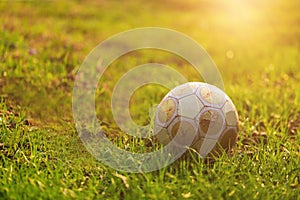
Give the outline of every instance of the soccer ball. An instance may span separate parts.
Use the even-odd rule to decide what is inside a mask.
[[[181,146],[189,147],[197,151],[201,157],[213,156],[217,156],[224,152],[229,152],[235,144],[238,132],[238,117],[236,109],[229,97],[220,89],[210,84],[199,82],[189,82],[178,86],[173,89],[166,95],[158,106],[156,112],[154,124],[154,129],[158,141],[164,145],[171,143]]]

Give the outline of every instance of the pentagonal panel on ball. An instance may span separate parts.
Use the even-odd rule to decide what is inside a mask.
[[[208,106],[217,108],[221,108],[224,104],[226,100],[226,95],[223,91],[216,87],[212,85],[205,84],[201,84],[203,85],[199,87],[196,93],[198,97],[202,100],[205,106]]]
[[[170,139],[169,134],[167,129],[158,125],[155,125],[155,130],[154,128],[155,134],[155,136],[161,144],[166,145],[170,142]]]
[[[225,117],[226,124],[229,126],[233,126],[237,127],[238,125],[238,117],[237,112],[235,107],[231,101],[227,100],[225,104],[222,109],[223,113]]]
[[[187,96],[194,93],[196,90],[196,85],[192,83],[187,83],[180,85],[176,87],[170,91],[170,96],[172,96],[176,98],[180,98],[186,96]]]
[[[217,143],[214,148],[211,152],[212,155],[217,156],[218,156],[224,152],[229,153],[231,149],[232,149],[236,142],[237,136],[238,133],[237,128],[230,127],[226,129],[219,138]]]
[[[197,138],[197,131],[196,124],[194,120],[182,117],[176,117],[169,126],[168,129],[168,131],[173,142],[178,145],[183,146],[190,146],[194,143]]]
[[[221,134],[224,129],[225,126],[225,122],[224,117],[222,114],[221,110],[212,108],[204,108],[199,115],[198,117],[197,115],[197,120],[199,129],[199,133],[201,137],[209,138],[213,139],[217,139]]]
[[[197,138],[194,142],[191,147],[199,153],[200,151],[200,149],[203,143],[204,139],[205,138],[199,137],[197,137]]]
[[[176,99],[170,97],[165,99],[158,105],[156,113],[155,122],[163,127],[167,127],[177,114],[177,103]]]
[[[179,98],[178,105],[178,115],[193,119],[198,115],[204,106],[197,96],[195,94],[191,94],[193,95],[186,96],[180,99]]]

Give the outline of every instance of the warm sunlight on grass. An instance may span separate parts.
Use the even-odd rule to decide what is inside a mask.
[[[300,89],[300,0],[139,0],[117,1],[103,0],[37,1],[0,1],[0,199],[179,199],[299,199],[300,175]],[[72,116],[72,90],[75,76],[78,69],[86,56],[100,42],[115,34],[130,29],[149,26],[164,27],[184,33],[194,39],[205,48],[218,67],[224,81],[225,91],[234,103],[239,114],[240,131],[235,150],[230,157],[225,154],[213,163],[209,163],[195,155],[181,160],[159,171],[145,174],[131,174],[119,172],[97,161],[84,147],[74,127]],[[201,81],[200,75],[184,60],[168,53],[154,50],[143,50],[127,54],[112,63],[100,81],[95,101],[98,119],[104,131],[115,145],[128,151],[137,152],[149,152],[160,145],[153,139],[139,139],[125,134],[116,126],[110,109],[112,92],[115,85],[124,73],[138,65],[153,62],[159,63],[173,67],[190,81]],[[168,91],[164,87],[146,86],[135,92],[130,100],[130,113],[135,122],[143,125],[151,121],[149,110],[153,104],[158,104]]]

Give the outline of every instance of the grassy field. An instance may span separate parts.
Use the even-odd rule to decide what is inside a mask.
[[[300,2],[295,0],[233,1],[180,0],[146,1],[78,1],[0,1],[0,174],[0,199],[198,199],[300,199],[300,16]],[[236,105],[239,114],[240,128],[238,141],[231,156],[223,155],[212,164],[194,156],[182,158],[164,169],[149,173],[134,174],[119,172],[106,166],[99,162],[87,152],[76,132],[72,117],[72,88],[75,75],[80,65],[91,50],[100,42],[114,34],[133,28],[151,26],[170,28],[181,32],[193,38],[205,48],[217,65],[223,78],[226,91]],[[189,64],[172,54],[153,50],[141,50],[121,57],[111,65],[99,83],[96,100],[98,120],[109,137],[117,145],[129,151],[135,151],[137,146],[142,151],[147,151],[147,145],[153,139],[139,140],[125,135],[116,126],[109,108],[113,87],[121,76],[136,65],[151,62],[157,62],[169,65],[187,77],[189,81],[198,81],[202,79]],[[148,111],[152,104],[157,104],[168,91],[164,88],[155,86],[145,86],[136,91],[131,100],[131,113],[136,123],[143,124],[149,122]]]

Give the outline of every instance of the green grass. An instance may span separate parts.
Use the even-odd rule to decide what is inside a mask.
[[[192,1],[167,0],[163,3],[158,1],[131,1],[124,3],[116,1],[72,1],[64,2],[48,1],[42,2],[30,1],[18,2],[4,1],[0,2],[0,157],[0,199],[189,199],[300,199],[300,64],[299,37],[300,3],[296,1],[246,1],[244,6],[239,7],[226,1]],[[78,137],[72,120],[71,99],[74,76],[85,57],[98,43],[112,35],[128,29],[145,26],[156,26],[174,29],[192,37],[204,47],[218,66],[223,78],[226,92],[232,99],[238,109],[240,125],[239,138],[231,157],[224,155],[210,163],[192,154],[159,171],[141,174],[134,174],[119,172],[102,164],[89,154]],[[116,145],[131,151],[149,151],[149,144],[156,144],[154,139],[141,140],[125,135],[116,127],[109,109],[111,93],[114,85],[125,72],[137,65],[149,62],[158,62],[172,66],[187,77],[189,81],[198,81],[202,78],[183,60],[172,54],[153,50],[142,50],[125,55],[113,63],[105,73],[105,77],[100,80],[96,98],[98,119],[108,136]],[[146,86],[136,91],[131,100],[131,113],[135,121],[141,125],[149,122],[148,111],[152,104],[157,104],[167,92],[165,88],[154,86]],[[233,57],[227,55],[232,51]]]

